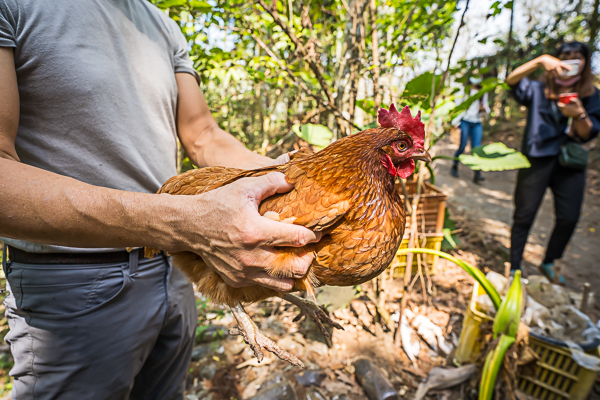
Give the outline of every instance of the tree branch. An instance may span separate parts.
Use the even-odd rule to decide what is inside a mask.
[[[321,87],[325,93],[328,102],[332,104],[335,108],[334,99],[330,89],[326,82],[320,67],[314,60],[314,56],[309,53],[306,48],[296,35],[291,30],[286,23],[286,22],[281,19],[278,12],[274,9],[270,7],[262,0],[255,0],[269,14],[270,14],[276,24],[280,26],[281,28],[295,45],[297,51],[305,58],[316,77]]]
[[[335,105],[323,100],[320,96],[314,94],[306,84],[302,80],[295,76],[293,72],[262,40],[255,34],[253,29],[249,27],[246,27],[251,36],[255,41],[281,68],[285,70],[294,85],[307,93],[312,98],[316,101],[318,106],[322,104],[332,111],[337,117],[341,118],[356,128],[362,129],[352,122],[344,117],[335,106]]]

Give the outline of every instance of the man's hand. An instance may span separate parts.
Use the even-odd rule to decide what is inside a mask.
[[[271,173],[260,177],[242,179],[231,184],[197,196],[174,196],[184,203],[181,209],[193,207],[196,211],[173,223],[173,231],[178,237],[173,249],[166,248],[171,251],[193,251],[202,256],[203,260],[218,273],[229,286],[241,287],[259,284],[281,292],[290,291],[293,286],[293,279],[275,278],[265,273],[265,268],[273,265],[277,259],[277,246],[301,247],[319,240],[321,235],[301,226],[281,223],[261,216],[258,212],[258,206],[262,200],[277,193],[285,193],[294,187],[287,183],[282,173]],[[305,276],[313,258],[312,253],[306,253],[290,260],[295,278],[301,278]]]
[[[292,154],[296,153],[299,150],[296,150],[289,152],[281,155],[275,159],[274,158],[272,166],[273,165],[283,165],[289,162],[291,158],[290,158]]]

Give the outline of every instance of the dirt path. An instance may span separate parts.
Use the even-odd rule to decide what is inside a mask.
[[[449,196],[449,209],[463,215],[474,225],[467,228],[479,230],[503,245],[507,261],[510,244],[510,231],[514,207],[513,202],[513,193],[516,181],[517,171],[485,172],[486,181],[481,185],[477,185],[472,182],[473,172],[463,165],[460,166],[460,179],[454,178],[449,174],[451,160],[439,160],[435,162],[436,185],[444,190]],[[589,169],[588,174],[588,182],[582,215],[576,231],[560,263],[563,272],[567,281],[567,285],[574,289],[580,288],[584,282],[590,282],[596,298],[600,300],[600,195],[598,190],[599,170]],[[549,189],[538,214],[526,247],[524,257],[524,271],[526,275],[537,273],[537,267],[542,261],[547,243],[554,224],[553,200]],[[451,137],[436,146],[437,154],[452,155],[457,147],[457,138]],[[500,265],[493,269],[502,271],[504,266]]]

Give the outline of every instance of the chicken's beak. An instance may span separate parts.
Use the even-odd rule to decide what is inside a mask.
[[[416,161],[416,160],[420,160],[426,162],[431,162],[431,157],[429,153],[423,148],[419,149],[417,149],[417,151],[410,156],[410,158]]]

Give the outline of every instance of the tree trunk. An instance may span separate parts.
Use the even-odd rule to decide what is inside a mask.
[[[348,3],[349,18],[344,27],[345,45],[344,59],[345,63],[344,68],[340,68],[341,77],[338,81],[338,89],[336,101],[336,105],[340,112],[347,111],[349,116],[348,120],[352,123],[354,115],[358,81],[361,75],[359,69],[361,64],[360,55],[360,49],[361,39],[364,34],[364,20],[363,15],[367,4],[367,0],[353,0]],[[344,126],[339,129],[347,135],[351,134],[352,126],[348,123],[343,123]]]
[[[596,49],[595,45],[598,34],[598,32],[600,25],[599,17],[600,0],[594,0],[594,8],[592,13],[588,22],[589,28],[590,26],[589,40],[588,44],[591,52],[594,52]]]
[[[374,102],[375,110],[378,110],[381,103],[382,97],[381,90],[379,84],[380,68],[379,57],[378,34],[376,20],[377,14],[376,10],[377,10],[376,0],[370,0],[370,5],[371,31],[373,66],[373,70],[372,74],[373,84]]]
[[[513,27],[514,15],[516,4],[516,0],[513,0],[513,4],[511,12],[510,22],[508,35],[506,49],[506,77],[508,77],[511,69],[510,64],[510,60],[511,60],[510,56],[513,51],[512,45],[513,39]],[[500,120],[505,120],[505,112],[507,96],[503,91],[502,98],[500,110],[500,117],[499,115]]]

